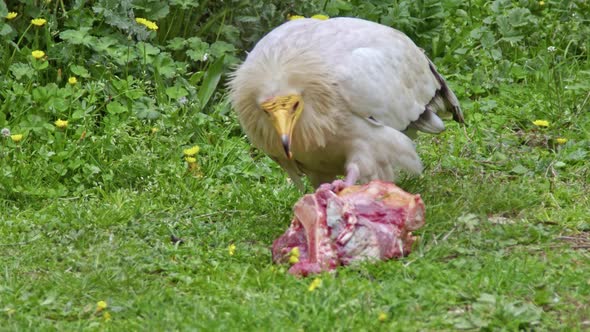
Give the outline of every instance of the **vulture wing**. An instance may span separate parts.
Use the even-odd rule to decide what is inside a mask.
[[[445,116],[450,113],[456,121],[463,122],[463,117],[458,100],[426,55],[404,34],[394,29],[368,21],[350,18],[336,18],[318,23],[325,25],[307,37],[307,42],[314,42],[310,37],[317,40],[317,44],[332,45],[324,48],[325,56],[332,60],[333,68],[341,90],[341,94],[348,104],[351,111],[370,121],[388,126],[399,131],[411,131],[417,129],[424,132],[436,134],[446,129],[438,115]]]

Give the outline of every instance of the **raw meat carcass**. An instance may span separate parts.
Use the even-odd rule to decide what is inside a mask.
[[[272,249],[274,263],[291,263],[290,273],[297,275],[306,275],[334,269],[340,265],[347,265],[356,261],[369,260],[386,260],[408,255],[416,238],[410,232],[423,226],[425,209],[421,196],[407,193],[392,183],[376,180],[364,185],[349,186],[338,192],[329,184],[323,185],[313,194],[304,195],[294,206],[294,217],[288,230],[280,237],[274,241]]]

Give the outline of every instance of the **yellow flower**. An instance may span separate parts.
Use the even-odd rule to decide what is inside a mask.
[[[197,145],[196,145],[192,147],[187,149],[184,149],[183,152],[185,156],[190,156],[190,157],[194,156],[200,151],[200,147]]]
[[[378,320],[381,322],[383,322],[387,320],[388,319],[388,315],[386,313],[382,312],[380,312],[378,316]]]
[[[8,20],[11,20],[17,17],[18,15],[18,13],[14,12],[10,12],[4,17]]]
[[[545,5],[545,2],[544,1],[539,1],[538,3],[540,7],[541,5],[541,7]]]
[[[298,15],[289,15],[288,18],[289,21],[300,19],[306,18],[304,16]]]
[[[186,158],[185,156],[185,159],[189,164],[196,163],[196,159],[195,157],[191,157],[187,156]]]
[[[68,124],[68,122],[67,120],[63,120],[59,119],[54,122],[55,126],[62,129],[67,128]]]
[[[43,18],[36,18],[31,20],[31,24],[35,25],[40,27],[46,24],[47,20]]]
[[[152,21],[148,20],[144,18],[136,18],[136,22],[146,27],[151,30],[158,30],[158,27],[156,23]]]
[[[556,141],[558,144],[563,144],[567,143],[568,139],[566,138],[557,138]]]
[[[291,264],[299,263],[300,251],[299,247],[296,247],[292,248],[289,254],[289,263]]]
[[[99,312],[107,308],[108,306],[106,301],[99,301],[98,300],[97,305],[96,311]]]
[[[312,292],[313,291],[316,289],[321,286],[322,282],[320,278],[315,278],[310,284],[308,288],[308,291]]]
[[[153,134],[157,134],[155,133],[159,132],[159,128],[155,127],[152,127],[151,129],[151,133]]]
[[[111,316],[110,313],[105,311],[103,314],[103,318],[105,322],[107,322],[111,320]]]
[[[549,122],[546,120],[537,120],[533,121],[533,124],[539,127],[547,127],[549,126]]]
[[[23,139],[23,135],[21,134],[14,134],[10,136],[13,142],[17,143],[21,141]]]
[[[313,19],[321,20],[325,20],[329,19],[329,16],[321,14],[317,14],[310,17]]]
[[[230,246],[229,244],[228,251],[230,256],[233,256],[235,253],[236,248],[235,244],[231,244]]]
[[[36,59],[40,59],[44,57],[45,56],[45,52],[40,50],[36,50],[31,52],[32,56]]]
[[[74,76],[70,77],[69,76],[68,82],[70,85],[74,85],[78,83],[76,82],[78,82],[76,77]]]

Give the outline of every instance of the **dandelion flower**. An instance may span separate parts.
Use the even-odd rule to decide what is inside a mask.
[[[103,314],[103,318],[105,322],[107,322],[111,321],[111,317],[110,313],[105,311]]]
[[[71,85],[76,85],[77,83],[78,82],[76,77],[74,76],[70,77],[69,76],[68,83]]]
[[[12,141],[16,143],[20,142],[23,138],[23,135],[21,134],[14,134],[10,136]]]
[[[107,302],[100,300],[102,301],[98,301],[97,304],[96,311],[99,312],[107,308],[108,306]]]
[[[300,251],[299,247],[296,247],[292,248],[289,254],[289,263],[291,264],[299,263]]]
[[[68,124],[68,122],[67,120],[63,120],[59,119],[54,122],[55,126],[62,129],[67,128]]]
[[[190,148],[186,149],[183,150],[184,155],[187,156],[191,157],[196,155],[200,150],[200,147],[197,145],[194,146]]]
[[[317,14],[310,17],[313,19],[321,20],[325,20],[329,19],[329,16],[321,14]]]
[[[43,18],[36,18],[31,20],[31,24],[35,25],[40,27],[46,24],[47,20]]]
[[[4,17],[8,20],[11,20],[17,17],[18,15],[18,13],[14,12],[10,12]]]
[[[31,55],[36,59],[40,59],[44,57],[45,56],[45,52],[40,50],[34,50],[36,51],[32,51]]]
[[[545,4],[545,2],[544,1],[540,1],[538,2],[539,6],[543,7]]]
[[[545,120],[537,120],[533,121],[533,124],[539,127],[548,127],[549,125],[549,121]]]
[[[136,18],[136,22],[142,25],[143,25],[149,29],[154,31],[159,29],[156,23],[152,21],[148,20],[144,18]]]
[[[297,20],[298,19],[302,19],[306,17],[299,15],[289,15],[288,18],[289,21]]]
[[[320,278],[315,278],[310,284],[308,288],[308,291],[312,292],[313,291],[317,289],[317,288],[321,286],[322,282]]]
[[[567,143],[568,139],[566,138],[557,138],[556,141],[558,144],[563,144]]]
[[[11,132],[9,128],[2,128],[2,131],[1,129],[0,133],[3,137],[7,137],[11,136]]]
[[[378,320],[381,322],[383,322],[387,320],[388,319],[388,315],[386,313],[382,312],[380,312],[378,316]]]
[[[230,256],[233,256],[235,253],[236,248],[235,244],[230,244],[228,248],[228,252]]]
[[[155,127],[152,127],[151,129],[151,133],[153,134],[157,134],[155,133],[159,132],[159,128]]]
[[[187,156],[186,158],[185,156],[185,159],[189,164],[196,163],[196,159],[195,157],[191,157]]]

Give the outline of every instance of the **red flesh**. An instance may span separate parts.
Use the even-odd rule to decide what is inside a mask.
[[[321,186],[314,194],[305,195],[294,206],[294,217],[288,230],[273,243],[273,260],[277,263],[285,263],[289,261],[289,254],[294,247],[298,247],[300,252],[299,261],[290,268],[289,272],[298,275],[306,275],[334,269],[340,265],[347,265],[355,261],[368,260],[385,260],[409,254],[414,240],[411,231],[420,228],[424,223],[424,205],[420,195],[409,194],[391,183],[379,181],[373,181],[365,185],[347,187],[337,193],[333,191],[334,187],[330,185]]]

